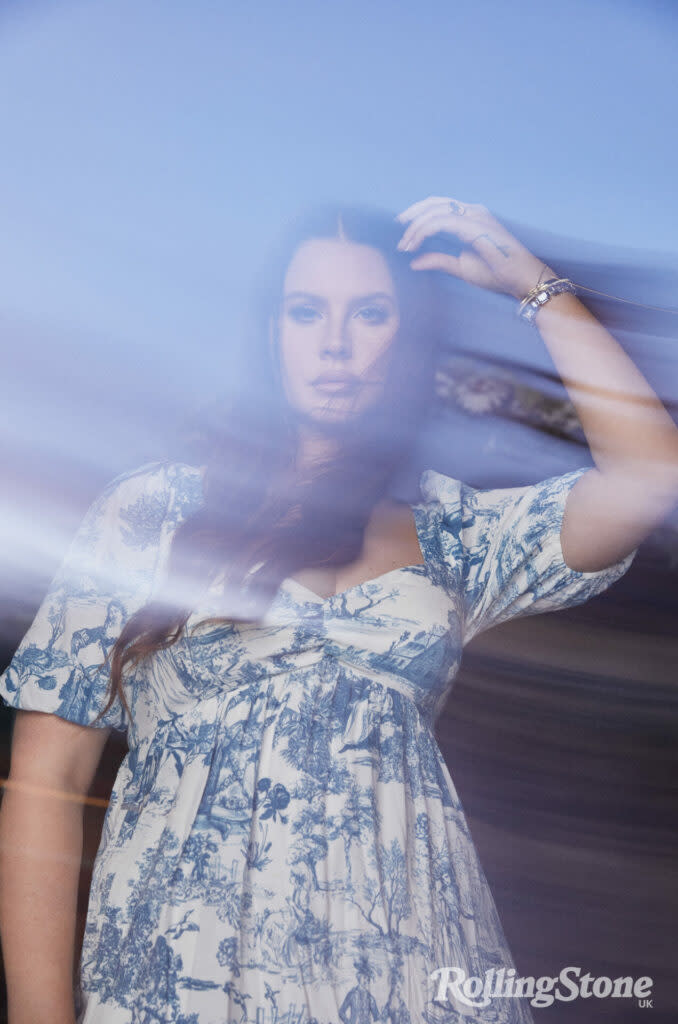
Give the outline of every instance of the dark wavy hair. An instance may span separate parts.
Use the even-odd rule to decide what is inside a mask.
[[[421,428],[434,398],[435,357],[441,341],[442,307],[438,273],[409,269],[409,256],[395,248],[404,228],[390,212],[372,207],[326,203],[305,211],[287,223],[255,281],[246,335],[246,372],[203,428],[200,463],[205,465],[203,505],[176,529],[172,542],[163,592],[130,617],[110,652],[110,692],[103,716],[118,694],[129,712],[122,685],[123,668],[177,642],[199,598],[217,578],[224,578],[234,602],[232,614],[208,621],[255,622],[271,603],[283,579],[304,567],[348,565],[359,556],[369,515],[414,452]],[[390,269],[400,309],[400,322],[392,347],[383,392],[374,404],[337,429],[338,452],[302,478],[295,470],[296,422],[283,387],[278,359],[277,328],[285,275],[295,251],[305,240],[341,238],[378,249]]]

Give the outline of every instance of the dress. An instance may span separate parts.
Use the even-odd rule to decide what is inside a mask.
[[[379,1020],[387,1022],[531,1024],[530,1000],[499,995],[478,1007],[448,987],[441,998],[434,970],[451,966],[478,978],[514,964],[452,780],[434,736],[435,719],[450,692],[465,643],[478,632],[509,618],[578,604],[609,587],[628,569],[636,552],[601,572],[577,573],[563,562],[559,532],[566,494],[587,466],[530,486],[479,490],[430,469],[421,474],[421,501],[412,507],[425,564],[395,570],[324,600],[291,578],[283,582],[267,615],[256,625],[204,624],[191,631],[219,601],[214,588],[192,615],[180,640],[125,675],[131,721],[118,699],[98,725],[127,731],[128,748],[113,789],[94,866],[76,995],[77,1024],[335,1024]],[[150,463],[116,478],[91,506],[33,623],[0,681],[0,695],[13,707],[46,711],[89,726],[105,701],[108,678],[100,663],[129,615],[148,600],[163,579],[173,532],[203,501],[203,469],[180,462]]]

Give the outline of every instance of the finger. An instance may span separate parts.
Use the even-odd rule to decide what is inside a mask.
[[[486,254],[491,251],[491,244],[496,251],[494,255],[500,254],[506,256],[517,253],[523,246],[484,208],[476,205],[468,212],[461,215],[445,209],[441,212],[432,211],[429,215],[421,214],[406,228],[398,245],[399,249],[411,251],[419,245],[428,234],[447,230],[455,234],[463,243],[473,247],[480,253]],[[480,246],[475,246],[476,239],[482,240]]]
[[[466,203],[449,197],[432,196],[417,202],[408,207],[397,215],[396,219],[402,222],[405,222],[437,205],[449,207],[450,202],[457,203],[465,209],[473,209],[475,204]]]
[[[503,235],[505,242],[513,238],[503,225],[495,218],[487,208],[481,204],[467,203],[461,203],[457,200],[446,197],[429,197],[429,198],[413,205],[399,215],[397,219],[404,223],[410,221],[409,228],[413,229],[416,225],[431,216],[438,214],[454,214],[458,216],[463,216],[469,221],[481,222],[491,229],[498,235]],[[403,237],[408,231],[407,227]]]
[[[480,234],[483,226],[472,217],[466,214],[453,213],[450,209],[442,211],[438,209],[426,214],[420,214],[406,229],[398,244],[397,248],[403,251],[411,251],[416,249],[427,236],[443,231],[447,231],[455,235],[466,244],[470,244],[471,240]]]
[[[396,248],[403,250],[416,247],[412,243],[420,244],[426,234],[435,233],[436,230],[448,230],[457,235],[458,223],[456,228],[454,223],[461,220],[464,215],[459,213],[454,213],[448,206],[442,207],[438,205],[416,215],[405,229]],[[475,233],[479,233],[479,228],[476,226]]]
[[[471,254],[467,251],[458,258],[445,253],[429,253],[418,256],[411,261],[409,265],[412,270],[440,270],[446,272],[471,284],[484,288],[493,288],[495,284],[495,279],[493,274],[480,257]]]
[[[462,276],[459,257],[452,256],[444,253],[428,253],[417,257],[411,261],[409,265],[411,269],[418,270],[442,270],[457,276]]]

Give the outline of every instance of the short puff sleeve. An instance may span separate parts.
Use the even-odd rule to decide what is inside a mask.
[[[563,559],[560,535],[566,499],[573,485],[590,467],[582,467],[531,485],[505,488],[479,489],[432,470],[424,471],[421,483],[422,494],[437,510],[436,540],[445,585],[461,596],[464,645],[476,634],[512,618],[555,610],[583,603],[607,589],[629,569],[638,549],[634,549],[622,560],[599,571],[583,572],[570,568]]]
[[[93,721],[108,700],[109,667],[102,664],[128,619],[151,598],[159,569],[171,541],[172,496],[172,463],[149,463],[113,479],[88,509],[33,621],[0,680],[0,695],[4,702],[15,708],[48,712],[78,724],[126,731],[130,723],[119,696],[100,719]]]

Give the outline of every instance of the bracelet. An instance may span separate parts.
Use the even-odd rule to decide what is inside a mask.
[[[518,306],[517,315],[532,324],[539,309],[555,295],[565,292],[576,294],[576,289],[572,281],[566,278],[552,278],[531,289]]]
[[[541,293],[546,293],[550,292],[552,286],[565,282],[571,283],[565,278],[557,278],[553,277],[542,283],[541,280],[531,289],[519,304],[518,313],[520,315],[523,309],[531,302],[537,299],[538,295],[541,299]],[[542,298],[540,305],[549,300],[546,298]]]

